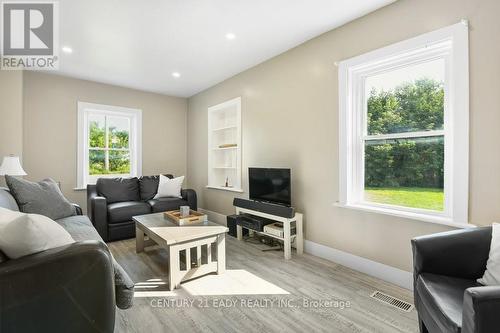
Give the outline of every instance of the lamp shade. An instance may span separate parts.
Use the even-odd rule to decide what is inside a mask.
[[[23,176],[27,175],[27,174],[22,167],[18,156],[8,155],[10,156],[5,156],[1,165],[0,166],[0,176],[10,175],[11,176]]]

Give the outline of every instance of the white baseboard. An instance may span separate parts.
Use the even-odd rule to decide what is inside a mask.
[[[198,208],[198,212],[199,211],[207,215],[208,216],[208,220],[222,225],[227,226],[227,220],[226,215],[222,214],[209,210],[201,208]]]
[[[383,264],[361,257],[310,241],[305,240],[304,248],[306,253],[334,262],[366,274],[394,284],[410,290],[413,290],[413,277],[411,272],[406,271],[390,266]]]
[[[413,280],[412,273],[364,258],[307,240],[304,240],[304,251],[309,254],[337,263],[355,270],[405,288],[411,290],[413,289]],[[207,209],[199,208],[198,210],[206,214],[207,214],[209,220],[222,225],[227,226],[227,222],[226,215],[215,212]]]

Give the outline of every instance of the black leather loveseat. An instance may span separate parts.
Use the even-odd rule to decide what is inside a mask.
[[[172,198],[172,197],[153,199],[157,192],[159,180],[159,176],[144,176],[139,178],[135,177],[131,178],[100,178],[95,185],[87,185],[87,196],[88,202],[87,206],[88,214],[93,224],[101,236],[106,241],[112,241],[127,238],[135,237],[135,225],[132,219],[133,216],[141,215],[179,209],[179,207],[184,205],[189,206],[192,210],[197,210],[197,199],[195,190],[185,189],[181,191],[182,198]],[[167,174],[166,177],[173,178],[172,175]]]
[[[415,305],[418,312],[420,332],[439,333],[447,332],[478,333],[491,333],[500,332],[500,286],[483,286],[475,281],[483,276],[489,255],[492,231],[491,227],[484,227],[454,231],[419,237],[412,240],[414,264],[414,291]]]

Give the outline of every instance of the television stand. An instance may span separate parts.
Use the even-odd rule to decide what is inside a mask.
[[[291,251],[292,243],[295,243],[298,256],[303,254],[303,215],[300,213],[295,213],[294,218],[287,218],[269,214],[245,208],[237,207],[236,205],[236,214],[249,214],[284,223],[283,224],[284,237],[283,238],[264,232],[256,231],[249,229],[250,234],[253,232],[271,237],[283,241],[284,245],[284,256],[287,260],[291,259]],[[237,224],[237,239],[241,241],[243,238],[243,227]],[[296,235],[291,235],[291,224],[295,222],[296,231]]]

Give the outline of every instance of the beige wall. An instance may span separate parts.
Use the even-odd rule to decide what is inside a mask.
[[[204,188],[207,183],[207,107],[238,96],[242,97],[243,144],[243,188],[247,190],[247,166],[289,167],[293,169],[293,203],[297,210],[305,213],[305,231],[306,239],[411,272],[410,239],[415,236],[443,231],[449,228],[433,224],[336,207],[332,205],[338,198],[338,99],[337,70],[333,62],[354,56],[430,31],[456,23],[465,17],[470,20],[470,199],[469,209],[470,221],[484,226],[500,219],[500,152],[498,148],[500,116],[500,46],[497,41],[500,33],[500,2],[496,0],[402,0],[305,43],[298,47],[223,82],[189,99],[188,126],[188,184],[198,191],[200,207],[225,214],[233,213],[232,200],[234,193]]]
[[[64,194],[71,200],[86,207],[86,191],[73,191],[76,186],[77,168],[77,102],[82,101],[94,103],[137,108],[142,110],[143,175],[147,175],[170,172],[176,175],[186,174],[186,133],[187,103],[186,99],[145,92],[82,80],[34,72],[24,72],[24,167],[28,174],[27,179],[38,180],[49,177],[61,182]]]
[[[0,164],[3,157],[10,154],[18,155],[22,157],[23,140],[22,116],[23,118],[23,101],[22,97],[23,91],[23,75],[22,71],[4,71],[0,70]],[[0,186],[5,186],[4,177],[0,176]]]

